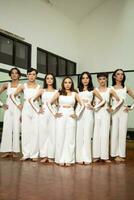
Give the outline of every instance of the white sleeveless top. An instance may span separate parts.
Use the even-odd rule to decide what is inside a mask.
[[[69,106],[74,107],[75,103],[75,92],[71,92],[73,93],[69,96],[60,95],[59,98],[59,106]]]
[[[86,90],[88,91],[83,91],[79,92],[79,95],[81,99],[85,106],[89,103],[91,103],[93,99],[93,91],[90,91]]]
[[[52,92],[48,91],[47,92],[44,88],[44,91],[42,95],[41,99],[43,103],[44,104],[45,104],[49,101],[51,101],[51,100],[57,91],[58,90],[50,91]]]
[[[107,108],[109,103],[110,97],[110,88],[107,88],[107,90],[103,92],[98,89],[97,87],[96,89],[99,93],[103,99],[104,100],[106,101],[105,105],[101,108]],[[100,101],[96,96],[95,99],[96,104],[98,104]]]
[[[27,83],[24,83],[24,98],[26,101],[33,97],[34,96],[35,96],[40,87],[40,85],[36,85],[38,86],[35,88],[28,88]]]
[[[9,81],[7,89],[7,102],[6,100],[7,105],[11,105],[9,106],[13,105],[14,105],[14,104],[11,99],[10,96],[10,95],[16,91],[16,89],[22,84],[18,84],[18,86],[16,87],[11,87],[11,83]],[[20,96],[18,96],[20,95],[16,96],[16,100],[19,104],[20,102]]]
[[[124,100],[124,106],[126,103],[127,91],[127,87],[125,86],[124,88],[116,89],[112,86],[111,87],[116,93],[118,97]],[[117,102],[115,98],[116,97],[112,97],[112,102],[114,106],[115,104],[116,106]]]

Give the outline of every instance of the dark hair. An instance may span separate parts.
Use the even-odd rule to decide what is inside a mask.
[[[90,73],[88,72],[84,72],[80,75],[78,87],[80,92],[83,91],[84,87],[83,83],[82,82],[83,75],[86,74],[88,76],[89,80],[88,87],[87,86],[88,91],[92,91],[94,88],[92,80],[92,77]]]
[[[104,77],[108,78],[108,74],[106,72],[102,72],[97,74],[97,78]]]
[[[112,77],[112,86],[116,85],[115,74],[116,76],[117,71],[122,71],[123,73],[123,79],[121,83],[121,84],[123,87],[124,89],[125,84],[126,76],[123,70],[124,69],[117,69],[113,72]]]
[[[13,68],[11,68],[11,69],[8,73],[10,77],[14,69],[15,70],[16,70],[19,76],[19,79],[21,77],[21,73],[19,69],[15,67]]]
[[[33,71],[35,71],[35,72],[37,76],[38,72],[37,70],[33,68],[29,68],[27,71],[27,74]]]
[[[61,84],[61,89],[59,89],[60,96],[61,95],[65,95],[66,97],[67,94],[64,87],[64,83],[66,79],[70,79],[72,83],[70,90],[70,91],[74,92],[72,91],[76,92],[76,90],[74,88],[74,83],[71,77],[68,76],[64,78]]]
[[[56,89],[56,80],[55,76],[51,73],[47,73],[49,74],[46,74],[44,80],[44,84],[43,88],[47,88],[48,86],[46,82],[46,79],[48,75],[51,75],[53,78],[53,88]]]

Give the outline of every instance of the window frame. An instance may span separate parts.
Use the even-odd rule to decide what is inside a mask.
[[[13,41],[13,49],[12,60],[12,64],[8,64],[4,62],[1,62],[1,59],[0,62],[1,63],[6,64],[12,66],[18,67],[22,69],[26,69],[26,70],[30,68],[31,68],[31,59],[32,45],[31,44],[24,41],[18,39],[11,36],[9,36],[5,34],[0,32],[0,36],[2,36]],[[27,46],[28,48],[28,66],[23,67],[15,64],[16,52],[16,43],[19,43]]]
[[[75,76],[76,74],[77,63],[68,59],[53,53],[39,47],[37,47],[37,53],[38,55],[38,51],[39,51],[46,54],[46,73],[48,73],[48,55],[52,55],[56,57],[57,61],[56,71],[56,75],[55,75],[56,77],[71,76]],[[59,71],[59,59],[63,59],[64,60],[66,64],[65,65],[65,74],[60,74]],[[75,71],[74,69],[75,72],[71,74],[67,73],[67,63],[69,62],[74,63],[75,67]],[[39,73],[43,73],[41,72],[40,72],[38,64],[38,58],[37,60],[37,69]]]

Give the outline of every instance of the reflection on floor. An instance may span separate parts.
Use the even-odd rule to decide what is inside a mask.
[[[60,167],[54,164],[45,164],[37,163],[29,161],[22,162],[17,159],[8,158],[0,159],[0,200],[133,200],[134,198],[134,141],[128,141],[127,144],[127,161],[123,163],[115,163],[113,160],[111,164],[101,162],[92,164],[87,166],[75,165],[71,167]]]

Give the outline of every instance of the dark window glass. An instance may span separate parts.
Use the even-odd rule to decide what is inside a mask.
[[[13,40],[12,40],[0,35],[0,62],[3,63],[11,65],[13,64]]]
[[[62,58],[58,58],[58,75],[62,75],[62,76],[66,75],[66,60]]]
[[[48,53],[48,71],[46,72],[54,74],[56,77],[57,73],[57,57],[55,55]]]
[[[30,48],[32,48],[28,45],[24,44],[20,42],[15,42],[15,66],[16,66],[26,69],[30,67],[30,61],[29,63],[30,59],[29,59],[30,57]]]
[[[47,72],[47,67],[46,69],[47,63],[47,54],[45,52],[38,50],[37,51],[37,70],[41,73],[42,73],[46,74]]]
[[[67,75],[75,75],[76,73],[76,63],[69,61],[67,61]]]

